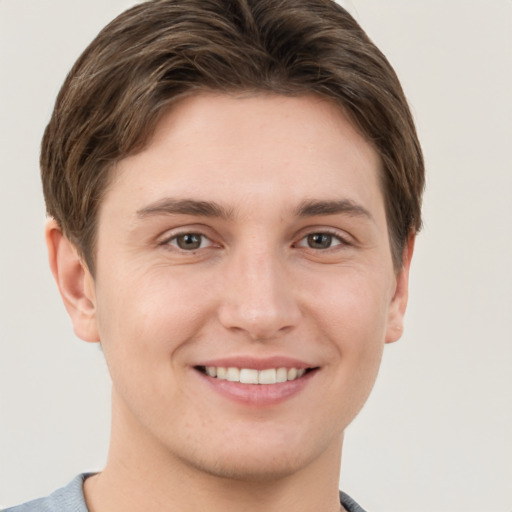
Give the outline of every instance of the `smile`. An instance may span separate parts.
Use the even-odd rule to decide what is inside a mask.
[[[276,406],[301,393],[303,389],[312,387],[321,368],[312,362],[281,355],[277,355],[260,358],[248,355],[235,356],[206,360],[192,366],[193,372],[203,384],[218,394],[245,407],[263,408]]]
[[[313,368],[288,368],[284,367],[274,368],[269,368],[260,370],[249,368],[245,368],[213,366],[197,366],[196,369],[212,378],[245,384],[254,384],[269,385],[288,382],[296,380],[302,377],[307,373],[313,370]]]

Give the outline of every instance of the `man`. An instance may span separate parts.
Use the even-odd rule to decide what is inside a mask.
[[[343,433],[366,400],[376,378],[384,344],[400,338],[415,236],[421,225],[420,205],[424,181],[422,156],[407,103],[391,66],[347,12],[329,0],[161,0],[142,3],[119,16],[98,35],[73,67],[61,91],[43,139],[41,165],[44,192],[49,216],[46,233],[51,268],[77,335],[85,341],[101,343],[113,382],[111,443],[106,468],[96,475],[83,474],[49,497],[9,510],[158,511],[233,510],[362,511],[351,498],[338,492]]]

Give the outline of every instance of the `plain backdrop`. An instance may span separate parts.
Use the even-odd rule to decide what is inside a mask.
[[[371,512],[512,512],[512,0],[352,0],[344,3],[388,57],[400,77],[415,116],[426,159],[429,182],[424,205],[425,227],[418,240],[412,272],[411,295],[405,334],[400,342],[386,347],[382,369],[370,401],[346,432],[341,486]],[[104,465],[109,433],[109,378],[98,346],[79,341],[74,335],[47,267],[43,235],[45,214],[38,172],[38,147],[57,92],[69,68],[94,35],[114,16],[134,3],[128,0],[0,0],[0,471],[0,507],[45,495],[68,481],[78,472],[98,470]]]

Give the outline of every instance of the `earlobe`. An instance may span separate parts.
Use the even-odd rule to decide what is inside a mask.
[[[402,335],[404,318],[408,299],[409,277],[410,266],[414,248],[415,238],[415,234],[411,232],[405,245],[402,256],[402,266],[396,275],[396,288],[390,305],[385,339],[385,343],[391,343],[400,339]]]
[[[94,287],[94,281],[86,265],[75,247],[64,235],[56,220],[50,217],[46,222],[45,235],[50,266],[65,306],[72,322],[75,334],[84,341],[93,342],[99,342],[99,337],[96,318]]]

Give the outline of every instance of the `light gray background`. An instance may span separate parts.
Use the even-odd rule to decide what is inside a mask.
[[[374,512],[512,512],[512,5],[511,0],[351,0],[345,4],[395,66],[411,104],[423,144],[428,172],[428,188],[425,200],[425,228],[418,240],[412,272],[411,295],[406,332],[401,341],[386,348],[382,370],[369,403],[346,433],[341,486]],[[126,0],[0,0],[0,343],[0,507],[47,494],[82,471],[101,469],[107,449],[109,416],[109,381],[99,349],[75,339],[47,267],[43,239],[44,209],[38,175],[38,146],[56,94],[72,62],[105,23],[134,2]]]

